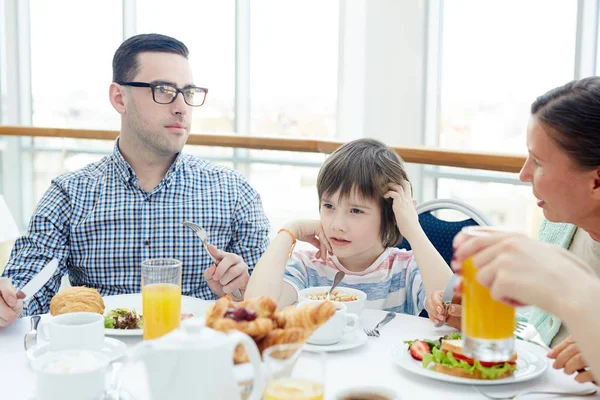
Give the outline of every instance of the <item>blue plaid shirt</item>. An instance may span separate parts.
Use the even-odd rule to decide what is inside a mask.
[[[269,221],[264,213],[260,197],[241,174],[225,167],[217,166],[193,156],[179,154],[160,184],[149,194],[142,189],[133,170],[118,151],[118,139],[113,154],[78,171],[64,174],[55,179],[41,200],[30,222],[27,234],[17,240],[3,275],[11,278],[14,286],[19,290],[53,257],[60,261],[58,269],[52,279],[30,300],[25,303],[23,315],[32,315],[48,312],[51,298],[59,289],[61,277],[68,272],[71,285],[96,288],[102,295],[109,295],[140,292],[142,260],[153,258],[176,258],[182,262],[182,292],[186,295],[207,299],[216,298],[203,278],[203,271],[213,263],[199,240],[191,230],[181,224],[186,219],[202,225],[209,234],[209,240],[219,249],[240,255],[252,270],[268,244]]]

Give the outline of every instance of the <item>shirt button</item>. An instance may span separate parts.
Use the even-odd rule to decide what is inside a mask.
[[[145,202],[150,202],[150,197],[146,197],[145,200]]]
[[[147,246],[151,245],[150,244],[150,239],[149,241],[148,239],[144,241],[144,245]]]

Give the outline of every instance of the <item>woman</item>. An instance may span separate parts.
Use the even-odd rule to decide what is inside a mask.
[[[559,245],[579,257],[593,270],[596,275],[600,275],[600,77],[590,77],[556,88],[537,98],[531,107],[531,116],[527,131],[528,156],[519,176],[521,181],[530,183],[546,219],[540,228],[539,237],[540,241]],[[518,315],[518,319],[530,322],[535,326],[546,343],[553,346],[566,340],[569,333],[558,317],[535,307],[529,316]],[[460,328],[460,305],[454,304],[449,307],[447,324]],[[434,321],[446,318],[442,307],[436,306],[437,316],[432,317]]]
[[[461,233],[453,240],[456,249],[453,267],[459,273],[460,264],[467,258],[473,256],[473,261],[480,270],[477,276],[479,282],[490,289],[492,297],[511,305],[535,305],[561,318],[572,333],[572,338],[568,338],[547,355],[555,360],[553,367],[557,369],[563,368],[568,375],[578,372],[575,378],[578,382],[594,381],[594,375],[600,377],[600,348],[597,344],[600,339],[600,324],[590,323],[590,317],[600,301],[600,281],[583,261],[568,251],[558,246],[533,240],[519,234],[503,233],[493,233],[483,236],[467,236]]]

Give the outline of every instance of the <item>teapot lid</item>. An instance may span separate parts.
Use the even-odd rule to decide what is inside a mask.
[[[157,347],[170,348],[186,348],[201,349],[218,347],[230,341],[228,335],[222,332],[206,327],[204,319],[196,318],[190,318],[181,322],[181,328],[175,330],[159,339],[154,340]]]

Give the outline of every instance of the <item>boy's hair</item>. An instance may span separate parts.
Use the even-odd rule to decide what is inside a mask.
[[[319,172],[317,182],[317,188],[320,207],[322,197],[335,195],[339,190],[339,199],[346,198],[354,191],[365,198],[379,202],[381,211],[381,241],[385,248],[395,246],[403,240],[401,233],[396,225],[396,221],[392,206],[392,200],[383,197],[389,189],[389,183],[400,184],[403,180],[410,183],[401,158],[390,148],[380,141],[373,139],[359,139],[347,143],[335,150],[322,166]]]
[[[131,37],[123,42],[115,52],[112,63],[113,73],[113,82],[125,82],[133,80],[137,74],[139,69],[138,58],[139,54],[145,52],[156,52],[177,54],[187,58],[189,54],[188,48],[183,43],[178,40],[168,36],[160,34],[140,34]]]

